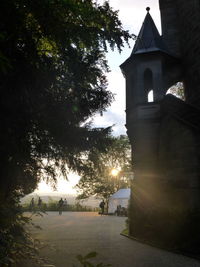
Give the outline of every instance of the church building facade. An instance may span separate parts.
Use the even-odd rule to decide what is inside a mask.
[[[192,247],[200,236],[200,215],[195,224],[192,218],[195,214],[199,214],[200,208],[200,105],[200,82],[196,81],[200,78],[200,50],[200,42],[196,43],[196,39],[200,38],[200,30],[196,33],[196,28],[199,29],[200,9],[199,1],[181,1],[160,0],[162,35],[160,35],[150,14],[150,8],[147,8],[147,13],[139,33],[130,57],[120,66],[126,81],[126,124],[127,132],[132,148],[132,157],[134,176],[130,206],[130,235],[134,236],[143,240],[147,240],[170,247],[171,240],[181,248],[182,239],[188,239]],[[179,82],[183,82],[186,100],[182,100],[174,96],[166,93],[170,87]],[[190,25],[186,25],[185,34],[181,24],[190,23],[187,18],[183,20],[183,15],[193,9],[199,14]],[[183,46],[183,38],[189,38],[191,28],[194,28],[193,40]],[[182,3],[185,8],[185,12],[179,8]],[[199,74],[198,79],[195,74]]]

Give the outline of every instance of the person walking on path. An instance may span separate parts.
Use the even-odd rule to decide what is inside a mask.
[[[30,210],[33,211],[34,207],[34,198],[32,198],[30,202]]]
[[[59,216],[60,215],[62,215],[62,211],[64,202],[62,198],[61,198],[58,203]]]
[[[105,214],[104,213],[104,208],[105,204],[104,200],[102,200],[99,205],[99,206],[101,209],[101,215]]]
[[[39,210],[41,210],[42,202],[42,200],[39,196],[38,202],[38,206]]]

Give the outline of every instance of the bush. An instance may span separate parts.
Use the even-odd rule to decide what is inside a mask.
[[[23,210],[19,203],[19,195],[13,194],[12,198],[8,198],[6,203],[0,205],[0,226],[1,224],[0,233],[0,266],[4,267],[13,265],[20,261],[24,258],[28,258],[30,259],[37,258],[38,245],[38,241],[33,239],[29,233],[27,229],[26,225],[32,224],[31,219],[23,215]]]

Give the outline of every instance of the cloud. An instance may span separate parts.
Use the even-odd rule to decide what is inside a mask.
[[[125,121],[125,113],[123,117],[123,115],[119,115],[114,112],[110,111],[108,111],[104,113],[103,116],[97,115],[95,116],[94,120],[93,127],[105,127],[114,126],[112,127],[113,131],[113,135],[118,136],[122,134],[126,134]]]
[[[125,134],[126,130],[124,126],[125,122],[125,80],[119,68],[117,69],[119,70],[111,71],[107,76],[109,83],[108,90],[110,90],[114,95],[115,93],[115,99],[111,105],[107,110],[107,111],[103,113],[103,117],[98,114],[93,118],[95,128],[96,127],[106,127],[110,126],[114,124],[113,131],[114,129],[114,135],[116,135]]]

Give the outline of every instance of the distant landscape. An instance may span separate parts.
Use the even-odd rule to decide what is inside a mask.
[[[66,194],[56,192],[54,193],[33,193],[26,196],[21,199],[21,204],[30,203],[31,199],[34,197],[35,201],[36,199],[36,202],[39,197],[41,198],[43,203],[47,203],[52,202],[59,201],[60,198],[66,199],[68,204],[71,205],[75,205],[76,203],[80,203],[81,205],[94,208],[99,207],[100,199],[96,199],[95,197],[91,197],[88,199],[83,201],[79,200],[76,200],[76,195]]]

